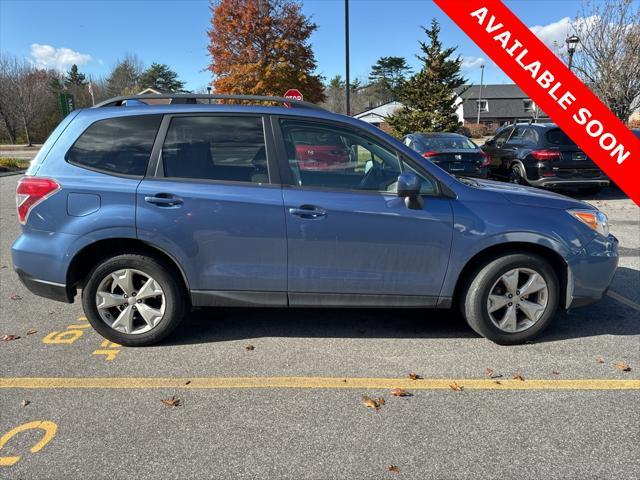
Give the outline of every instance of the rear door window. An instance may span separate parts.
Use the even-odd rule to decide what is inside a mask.
[[[162,150],[162,159],[165,177],[258,183],[268,183],[269,179],[262,118],[249,116],[175,116],[171,121]]]
[[[97,121],[82,133],[67,153],[66,160],[72,164],[105,172],[125,175],[144,176],[158,128],[162,119],[162,115],[141,115],[133,116],[118,117]]]

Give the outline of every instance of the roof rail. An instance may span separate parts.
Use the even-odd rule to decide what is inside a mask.
[[[131,100],[142,101],[147,100],[170,99],[169,104],[190,104],[203,103],[197,100],[209,100],[209,104],[213,100],[234,100],[260,102],[265,102],[288,103],[297,108],[305,108],[325,111],[322,107],[309,102],[290,99],[282,97],[278,97],[251,95],[235,95],[213,94],[144,94],[142,95],[130,95],[114,97],[97,104],[92,108],[97,108],[117,106],[123,106],[127,100]]]

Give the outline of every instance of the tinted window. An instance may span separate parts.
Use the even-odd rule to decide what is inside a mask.
[[[525,134],[528,128],[524,127],[516,127],[513,132],[513,133],[509,139],[508,143],[513,144],[517,144],[522,143]]]
[[[495,138],[495,144],[498,148],[499,147],[503,146],[513,129],[512,128],[508,128],[498,134]]]
[[[421,135],[419,138],[421,143],[420,148],[421,146],[420,154],[429,151],[456,150],[465,149],[474,150],[478,148],[477,145],[467,138],[463,136],[448,136],[432,137]]]
[[[523,137],[523,142],[527,144],[537,144],[538,142],[538,135],[534,128],[528,128]]]
[[[269,181],[262,120],[261,117],[235,116],[179,116],[172,118],[162,150],[162,158],[165,176],[171,177],[261,183],[265,183]]]
[[[558,129],[552,129],[547,132],[545,136],[547,143],[554,145],[567,145],[574,146],[575,144],[562,130]]]
[[[111,118],[95,122],[80,136],[68,152],[65,158],[71,163],[109,172],[132,175],[144,175],[157,131],[162,118],[162,115],[142,115]]]
[[[297,121],[281,121],[282,129],[289,165],[297,185],[349,190],[361,190],[395,192],[397,178],[402,170],[397,154],[368,137],[357,133],[351,130]],[[435,192],[435,183],[424,177],[423,185],[424,193]]]

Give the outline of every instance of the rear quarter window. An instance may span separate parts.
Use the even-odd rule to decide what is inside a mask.
[[[141,115],[135,116],[117,117],[98,121],[94,123],[82,133],[67,153],[66,160],[72,164],[101,171],[126,175],[143,176],[145,173],[157,131],[163,115]]]

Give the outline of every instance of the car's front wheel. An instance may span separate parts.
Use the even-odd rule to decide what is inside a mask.
[[[557,309],[560,295],[558,278],[554,270],[546,260],[537,255],[523,252],[510,254],[491,260],[476,272],[466,290],[463,303],[463,313],[471,328],[479,334],[499,344],[518,344],[532,339],[549,325]]]
[[[172,268],[163,261],[150,256],[137,254],[123,254],[105,260],[95,267],[90,274],[82,293],[83,307],[88,320],[97,332],[110,341],[127,346],[145,346],[159,342],[173,331],[183,318],[185,310],[185,299],[184,290]]]

